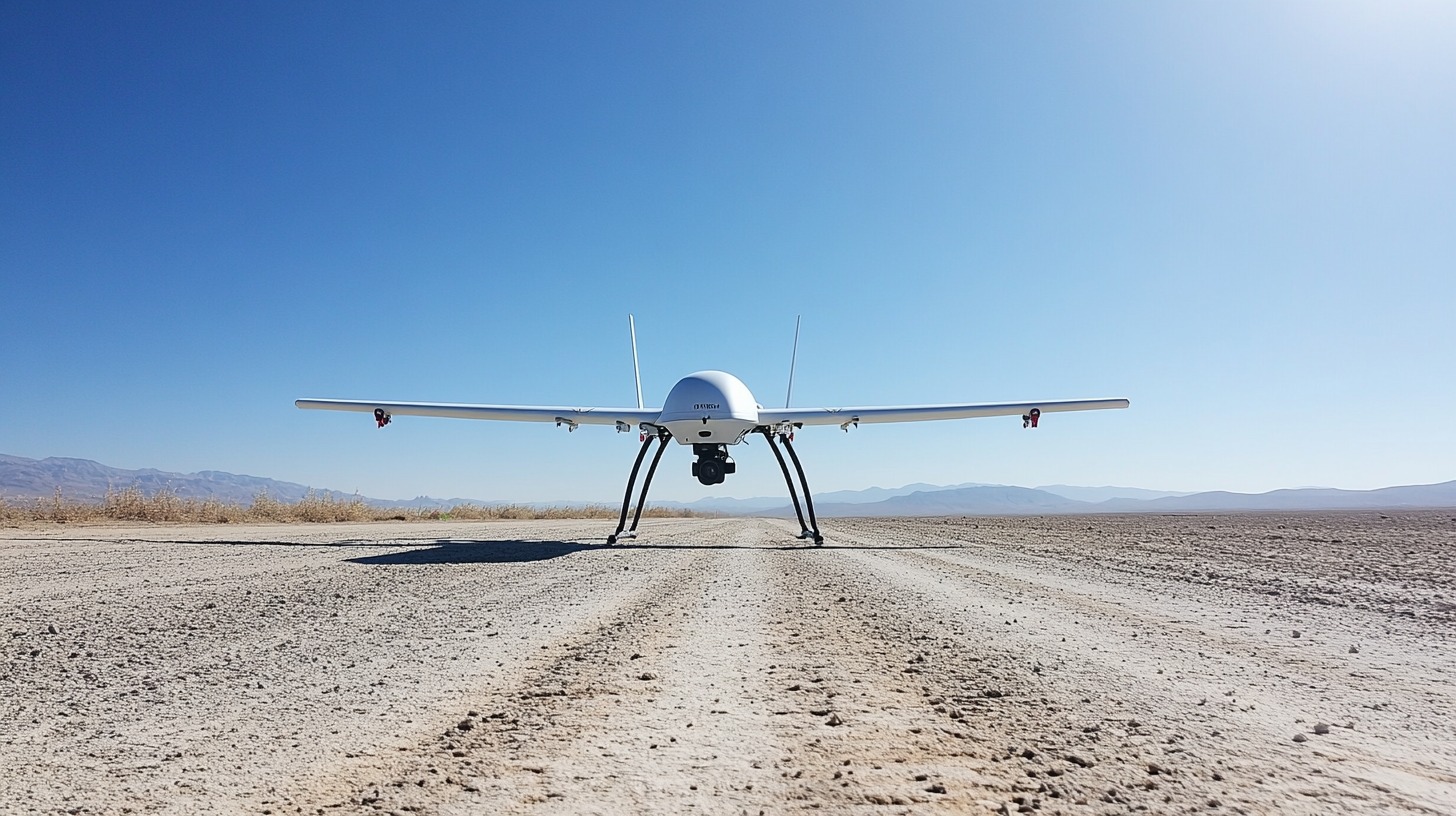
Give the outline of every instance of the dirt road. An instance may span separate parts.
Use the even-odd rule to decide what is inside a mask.
[[[0,531],[0,769],[0,812],[96,813],[980,813],[1456,813],[1456,512],[1324,515],[1080,517],[829,521],[822,550],[793,541],[789,523],[773,520],[651,520],[630,547],[600,547],[603,522],[568,521],[241,527],[80,527]]]

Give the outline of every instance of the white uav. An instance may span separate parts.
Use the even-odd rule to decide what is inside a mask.
[[[801,528],[800,538],[823,544],[804,472],[792,445],[793,430],[809,425],[838,425],[845,431],[862,423],[902,422],[1021,415],[1024,427],[1036,427],[1042,413],[1127,408],[1128,399],[1093,399],[999,403],[823,408],[788,408],[763,408],[741,380],[723,371],[706,370],[687,375],[676,383],[660,409],[642,407],[640,371],[637,373],[637,408],[530,406],[310,399],[298,399],[294,405],[303,409],[372,412],[380,429],[396,414],[485,420],[548,422],[574,430],[581,424],[615,426],[620,433],[639,428],[641,446],[629,477],[616,531],[606,541],[610,545],[622,538],[635,538],[648,489],[668,439],[692,445],[695,458],[692,473],[704,486],[718,484],[737,469],[726,448],[744,441],[752,433],[765,437],[782,470]],[[644,480],[630,528],[625,525],[633,490],[643,459],[654,439],[659,445]],[[794,483],[775,437],[790,454],[808,510],[807,525]],[[635,327],[629,315],[635,370],[637,364]],[[792,390],[792,362],[788,392]]]

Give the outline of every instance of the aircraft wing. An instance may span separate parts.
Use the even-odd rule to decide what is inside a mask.
[[[336,400],[332,399],[301,399],[295,401],[296,407],[303,409],[349,411],[372,413],[382,410],[386,416],[406,415],[504,421],[553,422],[560,424],[615,425],[620,422],[635,430],[640,422],[655,422],[661,413],[660,409],[589,407],[498,405]]]
[[[798,425],[844,425],[864,423],[908,422],[998,416],[1026,416],[1037,410],[1040,414],[1059,412],[1127,408],[1130,404],[1128,399],[1085,399],[1035,402],[921,405],[905,406],[872,406],[868,407],[759,409],[760,422],[771,425],[789,422]]]

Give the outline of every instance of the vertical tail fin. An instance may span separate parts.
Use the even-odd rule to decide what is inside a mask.
[[[635,323],[634,316],[629,313],[629,328],[631,340],[637,403],[638,410],[644,407],[638,358],[637,345],[635,333]]]

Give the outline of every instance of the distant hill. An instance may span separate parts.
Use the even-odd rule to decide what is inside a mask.
[[[870,503],[814,503],[817,515],[828,517],[843,516],[905,516],[1045,514],[1086,512],[1091,505],[1062,497],[1046,491],[1012,486],[975,486],[969,487],[916,492]],[[792,506],[781,509],[776,515],[792,514]]]
[[[823,517],[870,516],[1000,515],[1223,511],[1376,509],[1456,507],[1456,481],[1437,484],[1393,487],[1362,491],[1316,488],[1278,490],[1259,494],[1215,492],[1168,496],[1147,500],[1124,498],[1096,502],[1078,501],[1041,489],[1000,486],[985,486],[917,492],[876,502],[853,504],[815,502],[816,513]],[[792,505],[782,504],[767,515],[792,516]]]
[[[121,490],[135,486],[149,495],[168,489],[180,498],[212,499],[248,505],[260,492],[282,502],[298,502],[310,490],[308,486],[266,478],[215,471],[204,471],[186,474],[149,469],[131,470],[107,466],[90,460],[54,457],[39,460],[0,454],[0,497],[12,499],[51,497],[58,488],[65,498],[77,500],[101,500],[109,489]],[[371,504],[387,507],[420,507],[453,506],[466,503],[487,504],[479,500],[418,498],[411,500],[382,500],[360,497]],[[345,499],[353,495],[330,490],[314,490],[316,494]]]
[[[1148,500],[1169,497],[1191,495],[1187,492],[1162,491],[1137,488],[1106,486],[1098,487],[1088,487],[1061,485],[1051,485],[1034,488],[1070,499],[1086,502],[1098,502],[1122,498],[1127,499]]]
[[[1393,508],[1456,507],[1456,481],[1435,484],[1400,486],[1361,491],[1326,488],[1285,489],[1256,494],[1216,491],[1142,501],[1123,499],[1111,500],[1094,505],[1091,512],[1145,512],[1190,511],[1369,509]]]

